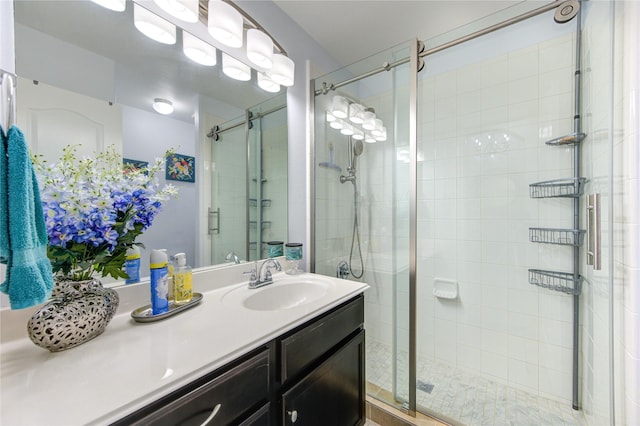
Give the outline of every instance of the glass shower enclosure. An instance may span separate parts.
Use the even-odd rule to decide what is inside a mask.
[[[586,195],[597,193],[609,200],[611,140],[602,129],[610,125],[610,113],[594,97],[598,92],[603,103],[611,106],[612,94],[604,90],[612,79],[605,60],[612,50],[612,11],[610,3],[583,3],[580,16],[565,24],[554,23],[554,3],[535,10],[529,1],[421,44],[415,41],[393,48],[314,80],[314,211],[312,237],[315,242],[314,272],[366,282],[367,388],[369,396],[411,413],[417,410],[456,424],[606,424],[611,417],[610,306],[611,296],[608,266],[599,271],[585,263]],[[378,121],[367,124],[372,112]],[[382,135],[374,134],[381,123]]]

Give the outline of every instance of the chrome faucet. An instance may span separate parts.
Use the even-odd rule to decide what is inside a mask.
[[[273,280],[270,268],[274,268],[278,271],[281,271],[281,264],[275,259],[268,259],[264,261],[259,269],[257,269],[257,261],[251,270],[244,273],[245,274],[251,274],[251,276],[248,287],[252,289],[258,288],[272,283]]]
[[[238,256],[235,252],[231,251],[226,256],[225,260],[229,261],[233,261],[235,264],[239,264],[240,262],[240,260]]]

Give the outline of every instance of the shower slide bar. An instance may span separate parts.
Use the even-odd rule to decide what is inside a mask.
[[[438,46],[425,50],[423,42],[419,42],[421,45],[418,55],[418,60],[426,56],[431,55],[466,42],[482,36],[496,31],[554,9],[558,7],[559,1],[553,1],[545,5],[530,11],[469,34],[458,38]],[[381,67],[375,69],[341,82],[329,84],[325,82],[322,83],[323,87],[314,91],[314,96],[324,95],[341,87],[391,69],[410,62],[410,56],[391,63],[385,61]],[[419,61],[418,67],[422,67]]]
[[[15,124],[16,112],[16,104],[15,100],[16,96],[16,75],[0,69],[0,91],[1,95],[0,102],[0,123],[5,131],[12,125]]]

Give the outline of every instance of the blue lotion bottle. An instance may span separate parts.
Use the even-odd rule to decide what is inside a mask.
[[[169,310],[169,287],[168,264],[168,258],[165,250],[152,250],[150,256],[150,282],[151,300],[152,314],[156,315],[168,312]]]

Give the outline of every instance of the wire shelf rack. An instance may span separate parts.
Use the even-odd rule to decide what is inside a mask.
[[[531,242],[551,244],[575,246],[581,246],[583,242],[585,231],[583,230],[567,229],[545,228],[529,228],[529,238]]]
[[[529,185],[530,191],[530,198],[574,198],[583,195],[584,191],[584,186],[586,182],[586,178],[581,177],[577,178],[566,178],[534,183]]]
[[[577,278],[571,273],[534,269],[529,269],[529,283],[541,287],[552,290],[561,292],[572,295],[579,295],[581,291],[581,285],[583,280],[582,276],[578,275]]]

